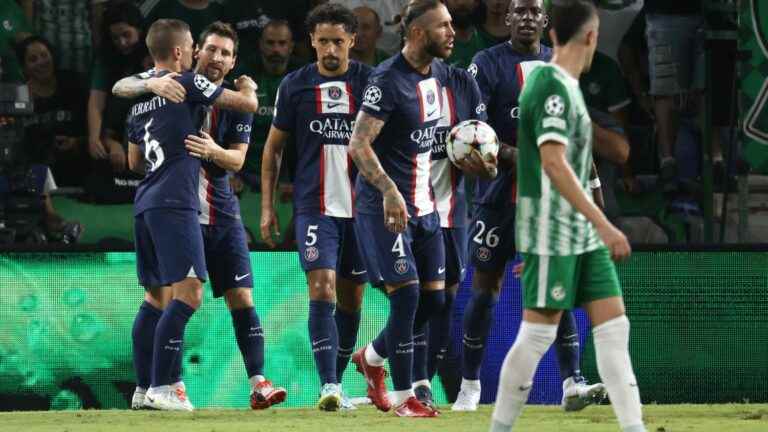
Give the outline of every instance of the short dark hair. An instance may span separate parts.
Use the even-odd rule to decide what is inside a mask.
[[[407,36],[410,25],[417,19],[430,11],[444,4],[439,0],[411,0],[405,7],[400,15],[394,17],[394,22],[399,24],[400,28],[400,33],[403,38]]]
[[[118,3],[108,6],[104,12],[103,19],[104,34],[108,33],[109,27],[115,24],[124,23],[129,25],[143,32],[145,28],[144,20],[140,10],[137,6],[132,3],[123,2],[125,3]]]
[[[262,29],[259,38],[261,39],[269,28],[275,28],[284,27],[289,30],[291,34],[291,38],[293,39],[294,35],[290,24],[288,20],[282,19],[271,19]]]
[[[557,40],[560,45],[565,45],[576,35],[580,32],[584,25],[597,15],[597,10],[594,4],[591,0],[553,0],[550,12],[551,21]]]
[[[234,50],[233,54],[237,55],[239,43],[238,35],[234,29],[230,24],[219,21],[215,21],[204,28],[199,36],[198,43],[199,48],[202,49],[207,39],[211,35],[216,35],[224,38],[228,38],[232,40],[234,45]]]
[[[342,25],[347,33],[356,33],[358,24],[357,19],[352,10],[343,5],[336,3],[324,3],[313,8],[309,13],[305,22],[308,32],[313,33],[318,25],[323,24]]]
[[[147,33],[146,40],[146,44],[151,55],[154,60],[166,60],[171,57],[173,48],[180,43],[180,40],[184,33],[190,32],[190,28],[188,24],[180,20],[174,19],[157,19],[150,27]]]
[[[15,53],[19,63],[23,69],[25,65],[25,59],[26,53],[30,46],[35,43],[39,43],[47,48],[51,55],[54,68],[55,70],[57,67],[56,53],[51,43],[44,37],[36,35],[26,37],[15,45]]]

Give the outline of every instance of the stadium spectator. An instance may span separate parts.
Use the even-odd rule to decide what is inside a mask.
[[[161,18],[178,19],[187,23],[190,27],[191,34],[196,38],[202,31],[207,26],[213,22],[221,19],[224,9],[220,2],[208,0],[144,0],[141,6],[141,11],[148,25]]]
[[[278,87],[286,74],[297,67],[296,62],[292,60],[294,41],[289,22],[282,20],[275,20],[270,22],[263,28],[258,48],[258,57],[248,56],[243,52],[234,75],[238,76],[244,74],[253,78],[258,85],[259,109],[254,116],[250,150],[247,155],[243,171],[243,177],[246,183],[256,190],[260,186],[261,160],[265,141],[273,118]],[[282,169],[282,176],[288,176],[288,169]]]
[[[654,109],[657,125],[657,136],[660,162],[661,180],[672,181],[677,176],[677,165],[674,149],[678,136],[680,121],[680,114],[695,89],[702,87],[703,60],[700,33],[703,25],[702,6],[701,0],[693,0],[682,2],[671,2],[663,0],[646,0],[647,41],[649,50],[650,80],[650,93],[654,98]]]
[[[358,22],[358,30],[356,36],[354,45],[351,50],[350,57],[353,59],[372,66],[377,65],[390,56],[386,53],[376,47],[383,33],[383,29],[380,18],[376,11],[369,7],[365,6],[360,6],[353,10]]]
[[[89,152],[94,161],[94,178],[88,183],[98,188],[110,184],[126,184],[120,181],[115,182],[115,178],[135,177],[127,171],[126,153],[126,145],[123,141],[125,119],[131,102],[111,95],[111,88],[117,80],[125,76],[137,73],[151,66],[151,61],[144,40],[144,32],[143,19],[138,8],[130,3],[119,3],[108,7],[104,14],[103,32],[104,36],[103,48],[96,56],[91,77],[88,105]],[[100,196],[95,198],[99,201],[111,200],[109,191],[102,193],[95,191]],[[125,194],[114,197],[118,202],[131,198],[133,188]]]
[[[482,9],[483,13],[482,24],[478,29],[484,45],[489,47],[506,41],[510,38],[509,28],[507,21],[507,12],[510,0],[483,0]]]
[[[453,19],[452,24],[456,33],[454,44],[454,48],[451,55],[447,60],[450,65],[462,68],[468,67],[475,54],[481,50],[490,47],[480,35],[475,25],[474,19],[479,9],[479,0],[445,0],[444,2],[450,13]]]
[[[305,51],[299,57],[309,57],[309,49],[304,21],[306,15],[310,8],[309,0],[227,0],[224,7],[222,20],[233,25],[238,33],[243,48],[240,61],[248,56],[250,52],[258,54],[257,48],[262,31],[269,22],[275,20],[286,20],[289,25],[298,49],[300,44]]]
[[[59,69],[50,42],[39,36],[31,36],[17,44],[17,58],[22,65],[25,78],[34,102],[34,114],[24,118],[26,146],[25,151],[29,162],[50,165],[55,175],[61,184],[69,186],[81,186],[83,174],[88,171],[88,159],[85,155],[85,137],[86,133],[84,111],[86,92],[80,76],[73,72]]]
[[[61,69],[74,71],[84,75],[88,74],[92,59],[93,48],[98,46],[100,39],[99,31],[101,27],[101,19],[106,0],[20,0],[28,20],[33,24],[36,31],[50,42],[54,49],[53,53],[57,56]]]
[[[353,10],[356,8],[364,6],[373,9],[379,17],[382,23],[382,34],[377,44],[378,48],[390,55],[397,53],[400,49],[402,44],[402,39],[400,35],[396,17],[400,15],[402,11],[409,2],[408,0],[338,0],[338,2]]]
[[[25,38],[31,34],[31,28],[21,8],[15,1],[9,0],[2,0],[0,3],[0,16],[4,17],[2,26],[0,26],[0,82],[23,82],[23,77],[21,68],[17,60],[13,47],[15,43]]]

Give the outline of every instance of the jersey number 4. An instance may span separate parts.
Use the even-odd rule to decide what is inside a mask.
[[[152,119],[145,125],[144,146],[144,153],[145,159],[148,163],[148,172],[154,172],[164,161],[164,152],[159,142],[151,136],[149,129],[154,119]]]

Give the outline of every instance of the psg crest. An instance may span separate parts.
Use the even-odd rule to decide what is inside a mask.
[[[342,91],[340,88],[333,86],[328,89],[328,94],[331,99],[336,100],[340,99],[342,95]]]
[[[431,90],[429,90],[426,95],[426,99],[428,104],[431,105],[435,103],[435,93]]]

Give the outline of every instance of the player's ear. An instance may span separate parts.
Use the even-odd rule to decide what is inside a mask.
[[[350,48],[354,47],[356,43],[357,34],[355,33],[351,33],[350,36]]]
[[[550,22],[550,18],[548,14],[545,13],[543,17],[543,23],[542,27],[544,28],[548,27]]]
[[[505,16],[505,24],[508,28],[509,27],[512,25],[512,14],[511,12],[507,12]]]

